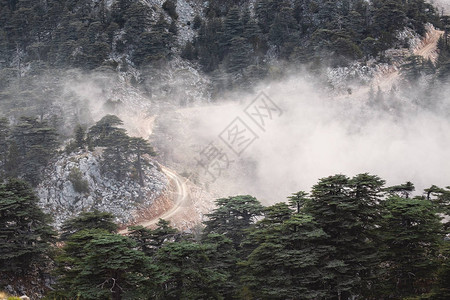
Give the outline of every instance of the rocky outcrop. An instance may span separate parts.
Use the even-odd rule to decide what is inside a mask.
[[[128,223],[134,221],[134,213],[140,208],[148,206],[159,196],[164,192],[168,184],[168,180],[159,168],[157,163],[149,158],[149,166],[145,167],[144,186],[140,185],[132,173],[127,175],[125,180],[119,181],[101,172],[101,160],[102,150],[97,148],[94,152],[82,151],[70,155],[62,154],[44,170],[44,179],[37,188],[41,207],[54,218],[54,224],[57,228],[67,219],[76,215],[81,212],[95,209],[112,213],[116,216],[118,223]],[[74,173],[79,175],[74,179]],[[77,188],[77,184],[83,186]]]

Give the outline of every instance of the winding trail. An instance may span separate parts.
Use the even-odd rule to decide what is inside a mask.
[[[421,56],[426,60],[429,59],[434,63],[436,62],[437,58],[437,46],[439,38],[444,34],[444,32],[436,29],[432,29],[427,33],[420,43],[414,50],[412,54],[414,55]],[[395,83],[399,81],[400,77],[399,69],[400,65],[397,65],[395,71],[385,74],[380,74],[381,76],[374,81],[378,86],[384,90],[390,89]]]
[[[155,217],[151,219],[140,222],[132,225],[137,226],[149,227],[158,223],[159,219],[169,219],[177,214],[181,211],[184,206],[185,208],[190,200],[188,189],[186,183],[188,180],[181,177],[173,171],[166,167],[161,166],[162,171],[164,172],[169,179],[170,183],[169,186],[174,187],[175,190],[169,192],[172,194],[173,206],[162,214]],[[128,234],[128,228],[121,230],[120,229],[119,234]]]
[[[414,52],[415,55],[419,55],[423,57],[425,59],[430,59],[434,62],[436,61],[437,57],[437,46],[439,38],[444,34],[444,31],[442,31],[434,29],[426,34],[425,38],[422,41],[420,45]]]

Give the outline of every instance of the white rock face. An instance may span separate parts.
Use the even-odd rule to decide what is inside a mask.
[[[439,9],[439,12],[443,11],[444,13],[449,14],[450,14],[450,1],[448,0],[431,0],[427,1],[429,2]]]
[[[84,211],[89,211],[95,209],[112,213],[116,216],[119,223],[127,223],[134,220],[133,213],[140,207],[149,205],[160,195],[164,192],[168,184],[168,180],[154,161],[150,160],[150,166],[145,168],[144,186],[140,186],[137,180],[129,176],[122,182],[101,173],[101,149],[94,152],[81,151],[70,155],[63,154],[46,168],[43,180],[37,189],[41,207],[54,218],[54,225],[59,228],[64,221]],[[69,179],[69,175],[74,169],[78,169],[82,175],[82,179],[88,183],[89,193],[79,193],[75,191],[72,183]]]

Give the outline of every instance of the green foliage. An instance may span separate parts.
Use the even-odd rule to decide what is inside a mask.
[[[12,177],[20,175],[33,185],[37,185],[40,181],[41,169],[55,153],[58,145],[56,130],[51,126],[47,120],[40,121],[35,118],[27,117],[21,117],[17,125],[12,128],[10,145],[6,167],[7,175]]]
[[[202,24],[202,18],[198,15],[196,15],[193,20],[193,24],[192,25],[194,30],[196,30],[200,28]]]
[[[380,230],[382,233],[381,237],[387,248],[385,254],[386,256],[385,261],[389,265],[389,269],[384,279],[389,290],[395,290],[395,297],[405,297],[419,295],[430,290],[430,283],[434,280],[434,275],[437,265],[437,256],[439,248],[439,243],[442,239],[442,225],[439,217],[436,213],[436,207],[431,201],[420,198],[409,199],[396,196],[391,196],[384,204],[386,212],[383,216],[383,221]]]
[[[312,217],[304,214],[294,214],[281,222],[277,221],[269,222],[265,218],[249,236],[249,242],[254,243],[256,247],[241,265],[242,271],[243,290],[249,290],[253,298],[272,299],[315,299],[326,298],[327,292],[326,282],[328,275],[325,268],[320,269],[321,261],[326,259],[326,255],[330,250],[319,244],[323,244],[327,237],[324,231],[320,229]]]
[[[450,46],[448,34],[448,31],[450,27],[450,16],[442,16],[442,22],[445,29],[444,35],[439,39],[438,43],[439,55],[437,61],[436,66],[438,70],[438,77],[441,82],[447,82],[450,77]]]
[[[160,220],[155,229],[133,226],[129,228],[129,237],[114,234],[116,228],[111,215],[99,212],[85,213],[63,224],[61,236],[65,243],[57,262],[58,287],[52,295],[62,295],[66,298],[95,299],[322,299],[446,299],[448,292],[448,243],[444,238],[438,212],[444,212],[449,202],[448,190],[434,186],[426,190],[427,197],[410,198],[413,183],[385,188],[383,179],[369,174],[360,174],[352,178],[340,174],[320,179],[310,193],[298,192],[289,197],[290,205],[282,202],[265,208],[254,198],[248,195],[217,199],[217,208],[210,213],[200,236],[179,232],[170,226],[168,221]]]
[[[96,146],[104,147],[102,158],[102,171],[106,174],[110,174],[120,181],[125,179],[128,176],[134,176],[143,187],[144,184],[144,167],[150,166],[148,156],[156,156],[155,152],[148,142],[142,138],[129,137],[124,129],[117,126],[124,124],[116,115],[107,115],[90,128],[87,139],[92,148]]]
[[[385,189],[386,191],[392,195],[400,196],[405,198],[409,198],[412,191],[413,192],[415,189],[414,184],[410,182],[406,182],[405,184],[398,185],[389,187]]]
[[[45,264],[50,250],[50,244],[54,239],[55,233],[49,224],[50,220],[48,216],[42,212],[38,205],[38,199],[31,188],[26,182],[12,178],[10,181],[0,185],[0,272],[7,274],[24,274],[30,271],[33,266],[41,266]]]
[[[104,147],[114,143],[114,139],[113,136],[126,132],[123,128],[116,127],[124,124],[117,116],[113,115],[106,115],[93,126],[89,129],[88,136],[89,143],[94,146]]]
[[[214,251],[214,245],[203,244],[187,241],[168,243],[157,252],[156,258],[160,273],[165,279],[162,283],[162,290],[160,296],[163,299],[206,299],[211,298],[215,299],[220,298],[219,294],[220,286],[223,285],[227,278],[223,271],[216,268],[212,265],[208,254]]]
[[[59,270],[62,276],[60,280],[60,290],[64,291],[66,296],[83,299],[139,299],[154,285],[156,276],[154,264],[141,252],[134,249],[136,245],[133,241],[126,237],[99,230],[83,230],[70,236],[58,260],[60,264]],[[67,267],[69,271],[64,271]]]
[[[300,213],[301,209],[305,204],[308,200],[307,195],[309,194],[303,191],[301,191],[293,194],[291,195],[293,196],[288,197],[291,208],[294,208],[297,213]]]
[[[181,57],[188,60],[193,60],[196,56],[195,50],[191,42],[187,42],[184,47],[181,53]]]
[[[129,141],[129,153],[134,159],[133,164],[136,170],[140,185],[143,186],[144,184],[144,175],[143,166],[149,166],[149,162],[143,158],[144,155],[154,156],[157,154],[154,150],[150,145],[148,141],[142,138],[131,138]]]
[[[311,200],[305,205],[305,211],[315,219],[321,229],[327,234],[327,238],[323,246],[333,253],[327,260],[321,260],[327,271],[327,283],[330,295],[345,297],[355,293],[371,293],[370,288],[374,286],[379,271],[378,266],[379,257],[375,256],[377,246],[374,232],[379,224],[380,218],[379,199],[384,181],[377,177],[366,174],[362,174],[350,179],[343,175],[336,175],[321,179],[313,188],[311,194]]]
[[[442,300],[450,298],[450,285],[448,284],[450,281],[450,242],[448,239],[441,244],[439,259],[438,264],[439,262],[439,267],[437,275],[438,277],[435,287],[432,294],[431,299],[436,300]]]
[[[416,55],[405,58],[405,62],[401,67],[401,73],[404,78],[409,82],[412,84],[415,84],[419,78],[423,75],[424,75],[425,67],[425,63],[424,59],[420,56],[414,56]]]
[[[106,147],[103,152],[102,159],[102,171],[105,173],[109,173],[113,175],[116,179],[120,181],[124,179],[127,173],[130,168],[130,163],[128,159],[128,152],[130,140],[128,136],[125,131],[119,130],[121,131],[115,131],[109,135],[107,141],[105,145]]]
[[[396,45],[395,32],[408,26],[424,35],[426,21],[439,26],[438,14],[431,5],[421,0],[399,2],[390,0],[364,1],[359,0],[331,1],[325,0],[307,1],[303,0],[285,1],[259,0],[254,3],[253,17],[246,5],[237,9],[234,1],[208,1],[209,5],[205,11],[208,19],[200,28],[198,37],[194,42],[199,61],[205,72],[216,73],[222,64],[228,65],[227,72],[236,76],[236,72],[243,69],[238,64],[231,63],[227,54],[232,52],[232,40],[243,38],[253,47],[240,47],[242,59],[252,56],[252,60],[247,63],[251,66],[264,64],[264,57],[269,49],[275,50],[278,57],[294,63],[320,62],[326,65],[339,66],[348,65],[352,60],[371,57],[375,58],[385,50]],[[244,40],[238,44],[245,45]],[[233,86],[239,82],[231,82]],[[215,47],[222,44],[222,48]],[[223,83],[215,82],[219,86]]]
[[[259,0],[252,5],[247,1],[227,1],[211,0],[204,9],[204,18],[197,14],[192,21],[192,28],[200,33],[192,42],[194,56],[184,54],[192,60],[197,59],[204,70],[209,73],[225,70],[235,76],[236,70],[245,74],[244,68],[226,67],[230,60],[228,54],[233,39],[246,38],[245,43],[253,46],[241,48],[243,56],[252,60],[247,63],[253,67],[266,67],[265,57],[269,50],[280,58],[292,62],[309,62],[326,58],[335,53],[340,65],[348,64],[351,59],[370,56],[375,57],[382,51],[396,44],[395,32],[409,26],[420,34],[425,34],[425,24],[429,22],[444,29],[445,22],[441,20],[432,5],[422,0],[401,1],[385,0],[370,1],[354,0],[331,1],[327,0],[307,1],[303,0],[287,1]],[[17,62],[12,69],[3,68],[4,77],[0,85],[8,85],[12,78],[24,72],[25,66],[38,64],[57,67],[73,67],[91,70],[108,64],[109,57],[127,55],[132,60],[126,62],[138,67],[166,62],[181,51],[173,38],[177,35],[177,0],[165,0],[161,6],[173,21],[169,26],[162,15],[155,14],[155,8],[134,0],[116,0],[109,7],[104,0],[92,5],[89,1],[53,0],[32,3],[28,1],[4,1],[0,16],[0,51],[0,61]],[[312,35],[319,30],[328,30],[341,39],[334,38],[315,42]],[[301,48],[305,54],[315,52],[314,55],[298,55]],[[23,24],[18,20],[27,20],[27,24]],[[238,79],[230,84],[240,84]]]
[[[262,215],[263,207],[256,198],[248,195],[242,195],[233,197],[216,199],[217,208],[213,210],[213,212],[207,215],[208,220],[204,222],[205,226],[205,233],[212,233],[223,234],[232,241],[237,248],[245,236],[245,229],[248,229],[254,222],[258,216]]]
[[[176,1],[172,0],[166,0],[163,4],[162,6],[163,8],[169,15],[172,19],[176,20],[178,19],[178,15],[176,11]]]
[[[160,219],[157,224],[157,228],[153,230],[139,226],[133,226],[129,227],[129,237],[134,240],[137,244],[137,248],[147,256],[153,256],[157,250],[161,248],[166,241],[173,240],[178,231],[170,226],[170,222]]]
[[[89,184],[87,180],[83,178],[83,174],[81,172],[78,168],[73,168],[70,172],[68,178],[71,183],[75,191],[75,192],[85,194],[89,193]]]
[[[149,32],[143,32],[139,37],[138,42],[138,46],[133,55],[133,59],[137,65],[150,64],[148,63],[164,61],[171,56],[171,48],[174,42],[173,35],[177,32],[169,32],[170,26],[166,21],[163,15],[160,15],[158,20]]]
[[[242,72],[250,63],[250,59],[249,55],[251,47],[248,43],[245,38],[237,37],[231,39],[229,49],[227,69],[229,73],[235,73]]]
[[[75,144],[78,148],[82,149],[85,145],[86,141],[85,137],[86,133],[84,128],[80,125],[77,125],[75,128],[74,132],[75,134]]]
[[[91,212],[84,212],[77,216],[71,219],[66,220],[63,224],[61,228],[61,239],[66,240],[72,235],[78,232],[83,230],[100,229],[110,233],[117,232],[117,226],[114,222],[114,217],[112,214],[105,212],[101,212],[96,210]]]
[[[5,166],[7,162],[9,141],[8,142],[9,134],[9,123],[6,118],[0,118],[0,182],[3,177],[4,177],[6,170],[5,171]]]

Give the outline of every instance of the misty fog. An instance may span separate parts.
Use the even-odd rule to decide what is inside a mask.
[[[351,93],[344,90],[339,96],[331,97],[329,88],[313,76],[304,74],[291,75],[287,78],[265,82],[253,87],[252,92],[231,91],[210,102],[204,88],[205,79],[172,76],[169,80],[156,79],[147,84],[153,88],[150,95],[146,89],[130,84],[129,80],[107,72],[82,73],[75,71],[67,71],[54,77],[46,77],[35,81],[36,89],[53,91],[46,94],[53,103],[45,112],[49,114],[62,110],[63,134],[70,136],[76,122],[88,127],[106,114],[117,114],[122,120],[130,135],[148,138],[158,151],[158,160],[212,192],[215,198],[238,194],[252,194],[267,204],[282,201],[289,195],[300,190],[308,191],[319,178],[340,173],[350,176],[365,172],[378,175],[392,185],[410,181],[416,185],[416,194],[421,194],[422,190],[432,185],[447,186],[450,175],[450,155],[449,88],[431,91],[432,101],[424,99],[427,86],[418,84],[413,88],[409,85],[382,91],[381,100],[369,100],[370,89],[366,86],[355,87]],[[240,117],[259,137],[239,156],[232,153],[218,136],[236,117]],[[267,121],[265,132],[260,129],[245,115],[244,110],[260,92],[264,92],[282,111],[282,115]],[[198,162],[201,151],[211,143],[227,152],[232,164],[222,171],[214,183]],[[374,85],[372,95],[379,93]],[[112,107],[107,105],[108,101],[116,103]],[[5,113],[12,111],[2,108]]]
[[[242,153],[241,157],[228,155],[236,161],[209,187],[221,196],[236,194],[253,194],[266,203],[282,201],[292,193],[301,190],[309,191],[311,187],[319,178],[340,173],[350,176],[366,172],[378,175],[387,181],[388,186],[410,181],[416,184],[416,194],[421,194],[422,190],[432,185],[446,186],[450,177],[450,127],[448,106],[450,99],[446,91],[439,91],[432,104],[425,104],[419,99],[406,99],[405,96],[420,95],[423,91],[407,89],[407,93],[384,91],[382,103],[370,103],[368,92],[359,98],[348,95],[332,98],[327,95],[327,90],[308,76],[297,75],[285,80],[260,85],[254,91],[264,91],[283,111],[283,115],[267,122],[266,133],[259,130],[245,115],[243,110],[258,94],[244,95],[236,94],[215,104],[180,110],[159,119],[168,133],[167,137],[153,136],[157,141],[163,139],[168,152],[167,163],[176,165],[180,171],[196,168],[200,177],[207,181],[206,171],[195,161],[199,154],[210,142],[224,150],[230,150],[217,136],[239,115],[260,137]]]

